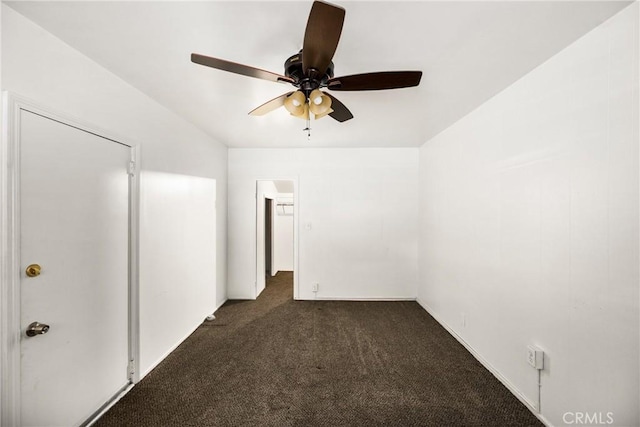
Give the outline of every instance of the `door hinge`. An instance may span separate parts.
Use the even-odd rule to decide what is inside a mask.
[[[135,367],[133,359],[131,362],[130,360],[127,366],[127,378],[132,378],[135,372]]]
[[[134,161],[130,161],[129,164],[128,170],[128,174],[131,176],[134,176],[136,171],[136,165]]]

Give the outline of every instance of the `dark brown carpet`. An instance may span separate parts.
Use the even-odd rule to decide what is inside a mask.
[[[514,426],[542,426],[539,421],[447,332],[415,302],[292,301],[292,273],[279,273],[256,301],[229,301],[216,313],[216,321],[206,322],[96,423],[99,427],[114,426]]]

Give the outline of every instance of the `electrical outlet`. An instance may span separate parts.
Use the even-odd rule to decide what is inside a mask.
[[[318,292],[319,287],[319,283],[313,283],[312,286],[312,292]]]
[[[527,348],[527,360],[530,365],[535,368],[541,371],[544,367],[544,352],[539,348],[530,344]]]

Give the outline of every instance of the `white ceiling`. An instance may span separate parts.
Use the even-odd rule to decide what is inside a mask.
[[[92,2],[25,1],[7,3],[13,8],[229,147],[404,147],[421,145],[625,6],[630,2],[604,1],[534,2],[512,1],[335,2],[347,10],[341,40],[334,58],[336,76],[383,70],[423,70],[420,87],[388,91],[334,93],[352,112],[355,118],[342,124],[328,118],[312,123],[312,140],[308,141],[302,129],[305,123],[280,109],[262,117],[248,116],[248,112],[264,102],[290,90],[290,86],[227,73],[191,63],[189,55],[193,52],[254,66],[282,74],[284,61],[300,49],[311,1],[267,2]]]

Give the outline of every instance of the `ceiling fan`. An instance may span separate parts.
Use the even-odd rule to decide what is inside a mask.
[[[286,93],[271,100],[252,110],[249,114],[256,116],[263,115],[283,106],[294,116],[308,121],[306,131],[310,131],[309,122],[310,112],[316,120],[327,115],[340,122],[344,122],[354,117],[347,107],[332,95],[320,90],[326,88],[332,91],[359,91],[393,89],[418,86],[422,75],[422,71],[393,71],[375,72],[338,77],[334,77],[334,66],[332,59],[339,41],[346,13],[344,8],[320,1],[313,1],[304,36],[303,47],[298,53],[288,58],[284,65],[285,71],[283,75],[241,64],[193,53],[191,57],[191,62],[225,71],[261,79],[293,85],[297,90]]]

